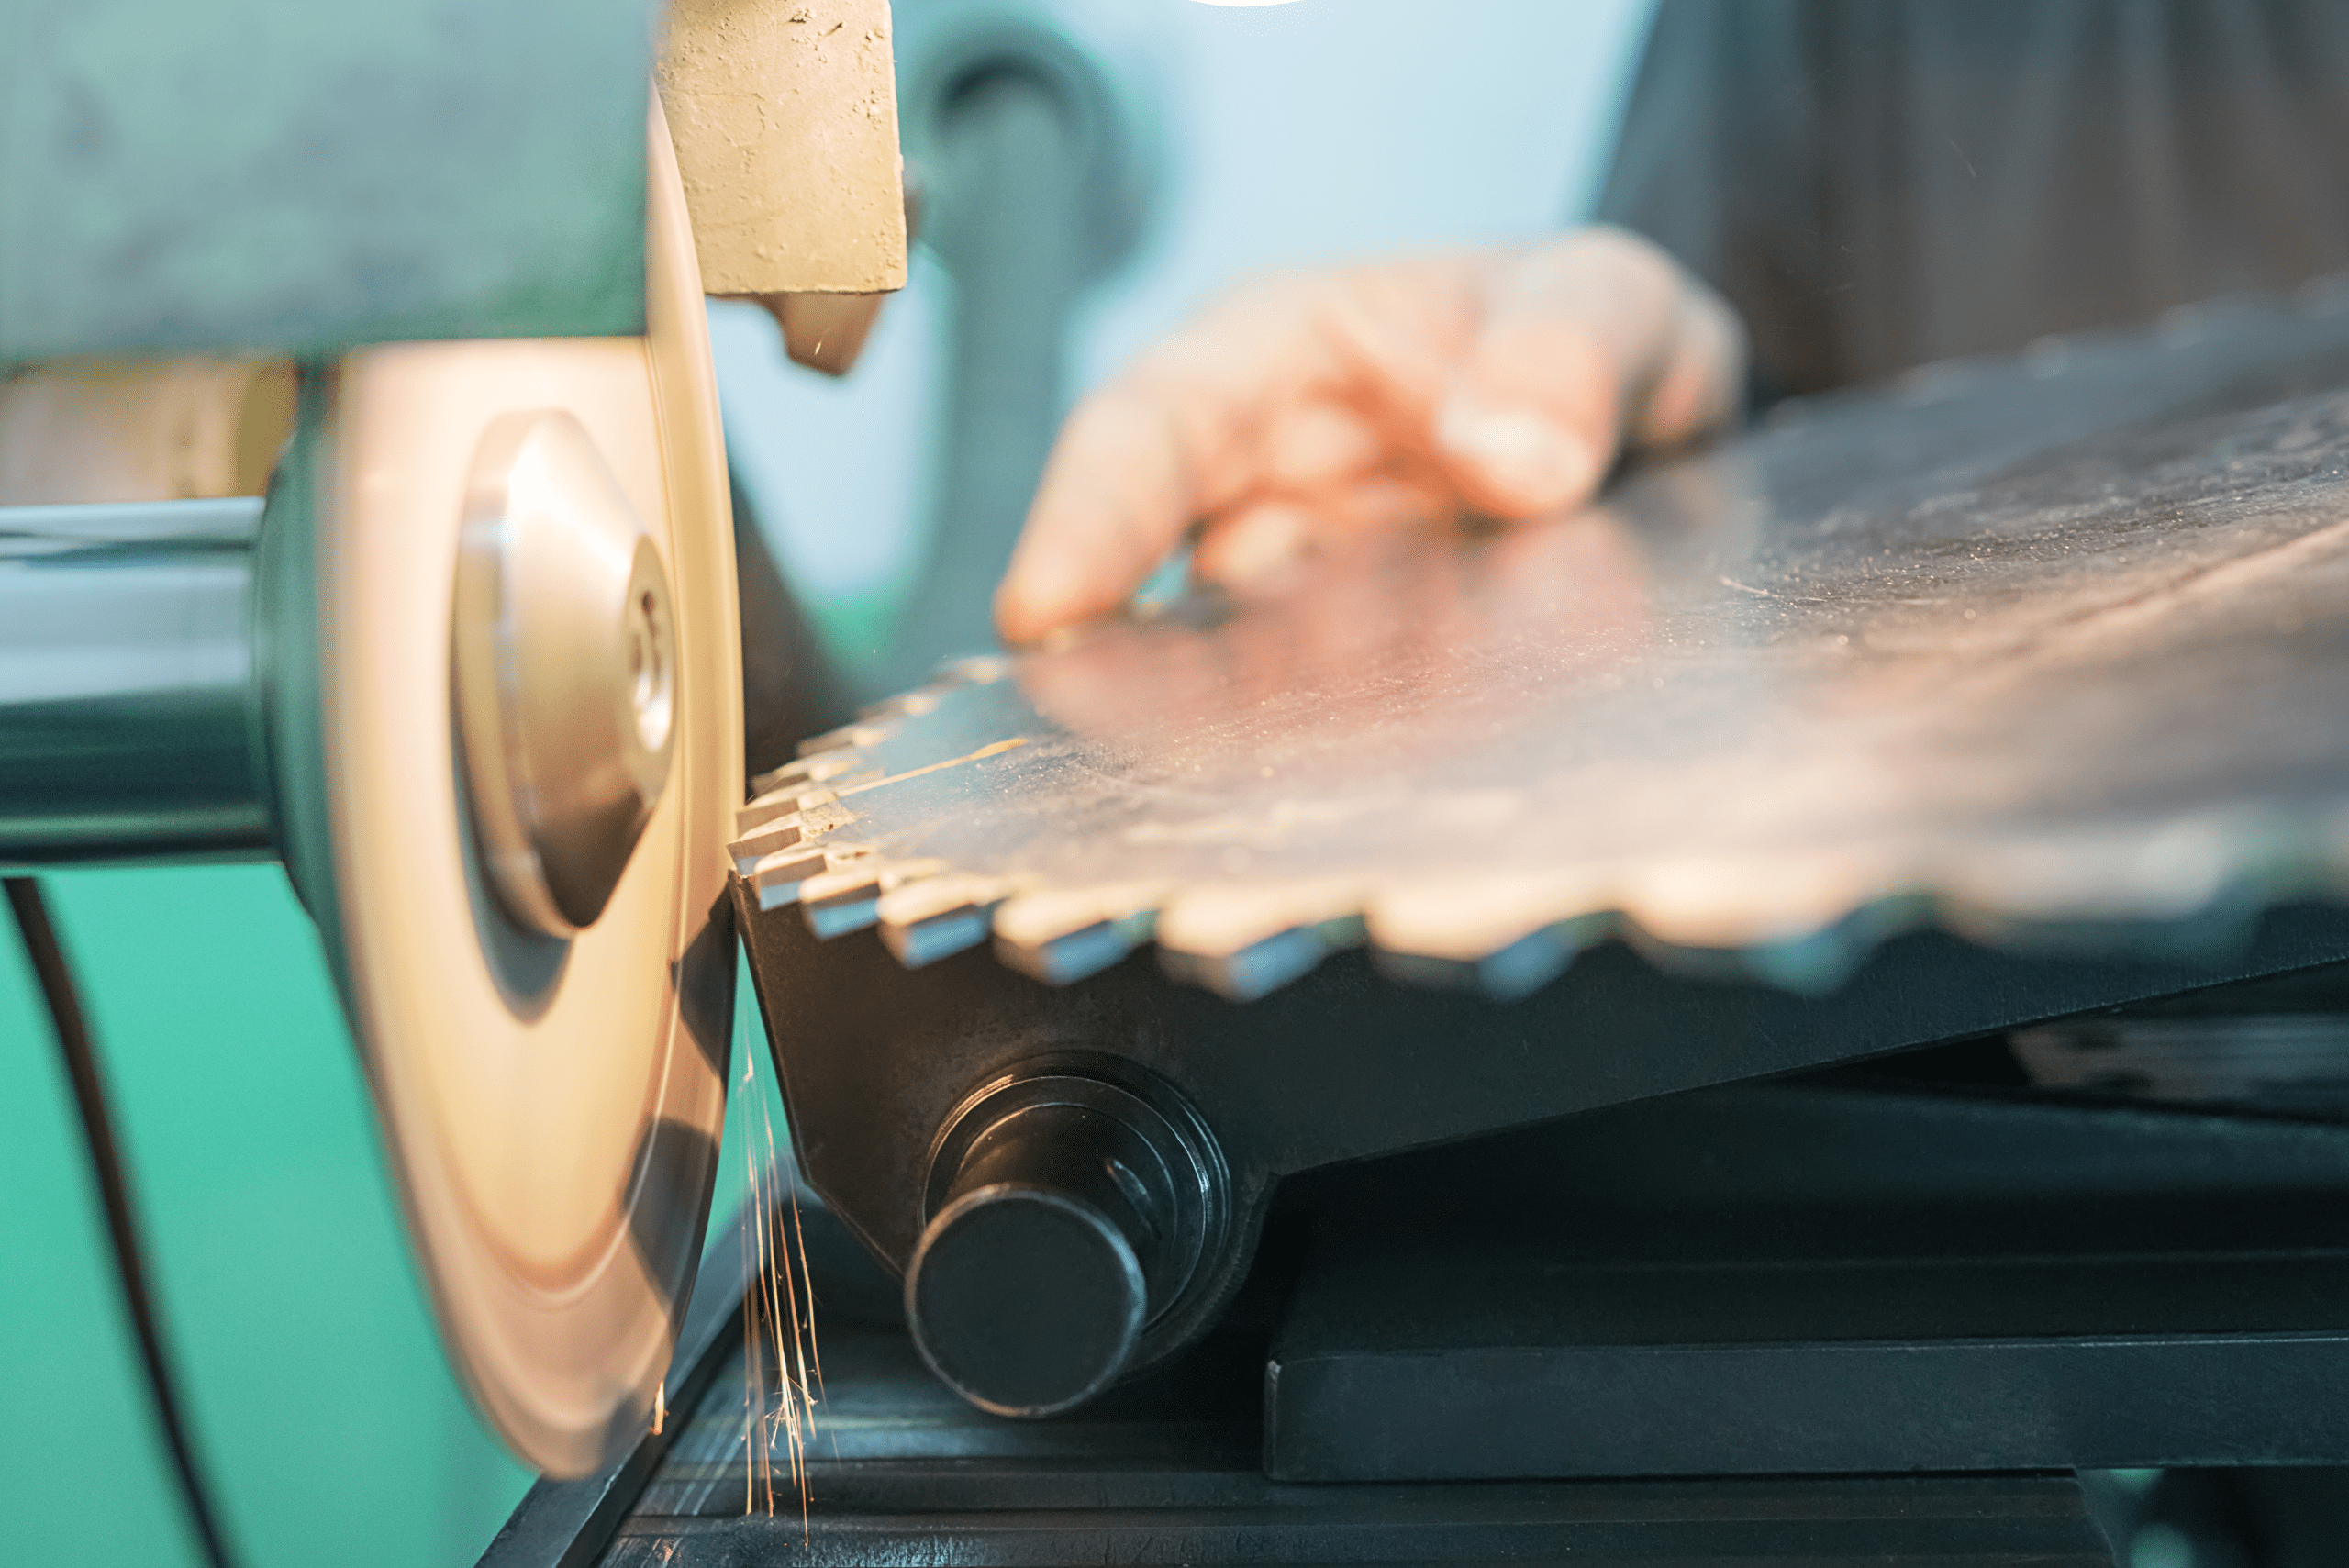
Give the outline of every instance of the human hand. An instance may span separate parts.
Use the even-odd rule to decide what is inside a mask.
[[[1746,339],[1731,307],[1651,243],[1619,229],[1593,227],[1531,249],[1450,253],[1270,277],[1241,287],[1152,350],[1074,410],[1058,439],[995,605],[999,630],[1015,644],[1118,607],[1197,523],[1196,574],[1229,584],[1248,583],[1351,535],[1442,522],[1468,513],[1506,521],[1555,514],[1588,498],[1622,449],[1675,445],[1731,418],[1742,397]]]

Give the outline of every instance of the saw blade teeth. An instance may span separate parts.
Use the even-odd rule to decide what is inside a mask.
[[[838,806],[839,793],[834,788],[801,786],[796,794],[788,789],[771,792],[737,811],[737,838],[746,838],[768,824],[794,817],[801,817],[810,834],[851,818],[848,811]],[[861,774],[852,773],[836,776],[832,783],[845,788],[882,776],[877,769]]]
[[[760,828],[778,819],[796,816],[800,808],[800,795],[787,791],[774,791],[757,797],[737,811],[735,827],[738,838],[749,836]]]
[[[1565,926],[1563,935],[1572,936],[1575,922],[1606,913],[1609,930],[1619,896],[1617,873],[1607,867],[1561,872],[1497,873],[1403,883],[1380,890],[1366,910],[1369,940],[1379,951],[1403,962],[1428,960],[1427,973],[1440,973],[1447,963],[1466,973],[1520,942],[1534,942],[1529,952],[1539,951],[1541,934]]]
[[[884,944],[905,968],[917,969],[985,943],[988,935],[988,911],[982,907],[964,906],[920,921],[899,923],[882,921],[880,929]]]
[[[1203,953],[1159,945],[1160,966],[1172,977],[1210,989],[1232,1002],[1252,1002],[1302,977],[1319,965],[1330,951],[1319,927],[1297,927],[1286,929],[1227,952]]]
[[[884,892],[876,907],[884,943],[907,968],[918,968],[985,941],[995,909],[1011,891],[1011,884],[1000,878],[951,873],[907,883]]]
[[[857,821],[855,813],[839,804],[835,797],[825,795],[804,797],[799,814],[804,834],[811,840],[833,833]]]
[[[829,868],[826,853],[819,847],[801,846],[777,851],[754,862],[747,872],[741,873],[752,889],[762,909],[775,909],[798,900],[802,886],[811,878],[825,873]]]
[[[936,874],[901,880],[885,895],[880,917],[885,923],[910,924],[961,908],[977,907],[991,910],[1008,895],[1010,884],[1002,878],[941,871]]]
[[[749,877],[760,862],[778,852],[813,842],[856,820],[853,813],[837,804],[836,797],[826,792],[815,792],[801,797],[798,810],[774,817],[741,834],[727,847],[739,873]]]
[[[1480,992],[1493,1000],[1509,1003],[1533,994],[1564,973],[1579,954],[1617,933],[1620,918],[1612,911],[1592,913],[1536,929],[1475,958],[1463,959],[1383,948],[1375,949],[1374,957],[1382,973],[1409,984]]]
[[[1112,967],[1152,938],[1157,916],[1153,908],[1114,919],[1100,919],[1031,943],[1021,943],[1003,935],[998,916],[995,951],[1001,962],[1030,977],[1055,985],[1070,984]]]
[[[801,845],[807,838],[806,826],[796,813],[769,822],[729,843],[728,851],[739,873],[748,876],[753,873],[757,862],[770,855]]]
[[[819,938],[828,939],[871,926],[876,922],[880,892],[878,869],[829,872],[810,878],[800,885],[799,903],[811,932]]]
[[[1155,930],[1162,964],[1173,974],[1205,985],[1233,1000],[1252,1000],[1305,974],[1331,951],[1362,944],[1367,930],[1362,909],[1364,889],[1353,882],[1335,882],[1195,891],[1176,900],[1163,910]]]
[[[803,884],[798,900],[812,933],[824,940],[874,925],[880,918],[880,902],[885,895],[907,884],[937,875],[946,869],[944,862],[932,860],[891,862],[861,847],[851,854],[834,853],[832,870]]]
[[[800,741],[797,748],[801,759],[809,759],[825,753],[871,747],[887,739],[892,731],[887,726],[859,722]]]
[[[928,684],[817,740],[744,811],[737,864],[779,842],[750,834],[798,815],[805,841],[828,831],[952,860],[939,887],[917,898],[858,892],[906,962],[973,945],[992,897],[945,892],[951,875],[1016,878],[987,927],[1002,962],[1048,982],[1081,980],[1153,943],[1156,963],[1232,997],[1263,995],[1357,941],[1382,973],[1515,998],[1549,984],[1597,942],[1626,942],[1665,969],[1818,993],[1841,983],[1890,936],[1926,923],[1991,946],[2215,944],[2214,922],[2349,885],[2349,747],[2291,704],[2321,707],[2323,639],[2349,623],[2329,584],[2349,572],[2349,523],[2294,486],[2340,498],[2349,425],[2309,404],[2237,405],[2215,425],[2201,403],[2252,363],[2301,364],[2310,324],[2270,323],[2235,343],[2231,306],[2126,337],[2050,338],[2013,362],[1943,361],[1909,373],[1891,395],[1782,409],[1751,448],[1629,484],[1602,527],[1548,531],[1507,552],[1442,546],[1328,564],[1330,599],[1219,600],[1163,624],[1107,622],[1001,657],[941,663]],[[2085,514],[2065,478],[2000,489],[1997,534],[1956,560],[1920,506],[1961,528],[1985,502],[1968,464],[2041,451],[2139,453],[2148,430],[2188,429],[2173,464],[2115,459],[2127,478]],[[1886,429],[1912,431],[1932,456],[1891,483],[1875,466]],[[1816,476],[1824,486],[1753,505],[1731,477],[1763,471]],[[1661,518],[1723,528],[1718,560],[1649,533]],[[1424,610],[1439,576],[1443,605],[1475,599],[1478,613],[1430,639]],[[2330,281],[2295,307],[2349,320],[2349,284]],[[1035,748],[985,777],[941,773],[1025,744]],[[2223,480],[2225,504],[2178,511],[2178,497]],[[2273,662],[2208,665],[2221,641]],[[1327,654],[1256,668],[1264,647]]]
[[[1357,933],[1362,929],[1366,890],[1357,882],[1341,881],[1193,889],[1172,901],[1163,909],[1156,934],[1161,946],[1208,958],[1230,953],[1296,929],[1349,923]]]
[[[1738,955],[1740,974],[1798,995],[1823,995],[1841,986],[1887,940],[1932,922],[1935,904],[1930,896],[1912,895],[1877,899],[1847,913],[1842,918],[1802,935],[1761,941],[1742,949]]]
[[[854,756],[837,751],[805,756],[759,775],[751,781],[754,806],[762,799],[774,795],[794,798],[800,794],[846,773],[856,765]]]
[[[1474,972],[1480,990],[1496,1000],[1511,1001],[1534,994],[1564,972],[1575,957],[1600,932],[1610,934],[1615,923],[1610,916],[1590,916],[1579,921],[1558,923],[1520,938],[1477,961]]]
[[[736,811],[734,826],[736,839],[747,837],[760,828],[779,817],[795,814],[798,809],[796,796],[772,793],[757,796]]]
[[[1820,994],[1841,983],[1890,933],[1911,921],[1914,904],[1900,895],[1914,875],[1864,847],[1831,852],[1690,858],[1645,867],[1623,883],[1621,933],[1644,957],[1676,973],[1731,979],[1756,979],[1799,993]]]
[[[1694,857],[1648,864],[1622,882],[1619,906],[1644,937],[1659,944],[1694,951],[1741,950],[1770,943],[1800,941],[1838,924],[1860,907],[1895,889],[1902,879],[1889,867],[1865,853],[1844,852]]]
[[[998,906],[993,921],[996,953],[1008,965],[1047,984],[1068,984],[1111,967],[1154,936],[1158,908],[1175,889],[1171,881],[1154,880],[1073,888],[1056,888],[1021,893]]]
[[[1016,947],[1035,947],[1100,925],[1119,923],[1145,914],[1153,914],[1175,890],[1172,881],[1153,880],[1072,888],[1051,888],[1022,893],[999,906],[994,922],[996,935]]]

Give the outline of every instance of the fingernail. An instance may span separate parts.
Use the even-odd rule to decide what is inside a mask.
[[[1564,506],[1585,497],[1599,477],[1599,462],[1590,442],[1551,419],[1530,410],[1493,406],[1457,397],[1447,403],[1439,415],[1436,434],[1440,446],[1473,465],[1497,499],[1514,512],[1532,513]]]

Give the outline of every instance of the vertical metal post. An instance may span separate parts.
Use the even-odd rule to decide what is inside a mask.
[[[879,668],[866,673],[864,695],[881,695],[927,679],[941,658],[995,647],[991,595],[1008,562],[1065,406],[1070,322],[1087,291],[1131,253],[1156,188],[1153,106],[1138,90],[1131,72],[1049,22],[977,9],[960,22],[908,42],[915,62],[901,105],[908,157],[920,173],[921,244],[939,259],[954,284],[927,551]]]

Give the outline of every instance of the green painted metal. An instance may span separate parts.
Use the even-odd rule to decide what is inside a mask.
[[[75,869],[46,879],[98,1034],[192,1423],[248,1568],[287,1568],[329,1562],[356,1568],[456,1568],[476,1558],[531,1479],[476,1418],[444,1362],[406,1247],[358,1065],[314,931],[278,866]],[[0,950],[0,1517],[14,1520],[20,1550],[54,1529],[59,1554],[92,1565],[193,1562],[116,1292],[95,1195],[30,974],[11,941]]]
[[[359,342],[416,339],[636,333],[642,329],[644,137],[657,0],[373,0],[364,5],[287,5],[278,0],[9,0],[0,6],[0,363],[67,355],[263,349],[322,354]]]
[[[361,1073],[314,930],[276,865],[76,869],[45,877],[99,1037],[191,1421],[247,1568],[289,1568],[326,1562],[358,1568],[463,1568],[486,1546],[531,1479],[477,1419],[446,1365],[402,1229]],[[0,1519],[70,1521],[59,1550],[93,1568],[195,1568],[107,1257],[103,1222],[34,981],[11,937],[0,944]],[[740,1039],[714,1213],[735,1212],[771,1151],[788,1161],[789,1140],[773,1074]]]
[[[30,1545],[29,1520],[60,1520],[59,1552],[100,1564],[142,1562],[163,1568],[196,1568],[197,1555],[179,1515],[176,1490],[148,1407],[135,1343],[115,1280],[97,1189],[83,1153],[71,1094],[29,968],[10,928],[0,944],[0,1098],[7,1129],[0,1138],[0,1380],[7,1418],[0,1420],[0,1509]]]

